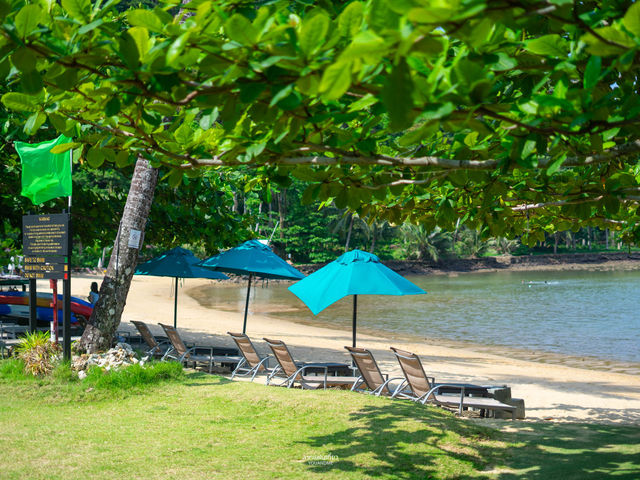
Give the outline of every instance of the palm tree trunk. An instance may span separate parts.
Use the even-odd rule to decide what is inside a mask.
[[[91,353],[109,348],[112,344],[115,333],[120,322],[133,275],[135,270],[147,220],[150,212],[158,175],[157,169],[151,167],[146,159],[139,157],[136,164],[129,192],[107,270],[100,288],[98,300],[79,343],[80,349]],[[136,230],[139,236],[139,242],[135,246]]]
[[[374,220],[371,230],[371,243],[369,251],[370,253],[374,253],[375,248],[376,244],[376,236],[377,230],[375,221]]]
[[[351,215],[345,245],[345,252],[349,251],[349,246],[353,227],[354,221],[354,217],[352,213]]]

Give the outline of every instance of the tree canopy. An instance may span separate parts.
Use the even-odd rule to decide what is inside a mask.
[[[253,176],[247,188],[289,185],[293,177],[308,183],[304,200],[333,201],[338,208],[348,207],[363,217],[452,229],[458,219],[493,236],[520,236],[529,244],[544,238],[544,232],[592,226],[626,229],[638,239],[640,99],[636,93],[640,63],[640,5],[625,1],[406,0],[241,2],[225,0],[159,1],[155,8],[117,10],[115,1],[70,0],[30,3],[0,0],[0,74],[10,90],[1,97],[4,106],[22,119],[24,132],[34,135],[44,124],[77,140],[60,148],[72,148],[91,165],[129,166],[140,155],[170,170],[169,183],[178,187],[186,177],[201,175],[201,169],[251,168]]]

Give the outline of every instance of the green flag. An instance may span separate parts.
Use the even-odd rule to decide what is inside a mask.
[[[65,196],[71,196],[72,190],[70,151],[58,154],[51,153],[51,149],[57,145],[73,141],[61,134],[57,139],[37,144],[31,144],[20,142],[15,142],[15,147],[21,159],[22,167],[22,188],[21,195],[29,198],[35,206],[54,198]]]

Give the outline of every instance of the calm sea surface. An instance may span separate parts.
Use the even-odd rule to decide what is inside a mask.
[[[358,328],[366,331],[422,338],[437,338],[576,356],[584,356],[607,360],[640,363],[640,271],[622,272],[510,272],[406,277],[429,293],[425,295],[399,297],[383,296],[360,296],[358,303]],[[268,286],[259,282],[251,294],[250,312],[276,316],[306,323],[331,325],[351,329],[352,298],[341,300],[315,317],[284,285],[271,282]],[[203,304],[220,309],[243,312],[246,288],[218,288],[209,285],[190,292]]]

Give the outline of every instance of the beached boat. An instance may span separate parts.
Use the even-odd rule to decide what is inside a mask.
[[[20,319],[29,319],[29,292],[9,291],[7,292],[0,292],[0,316],[5,316]],[[93,309],[92,304],[76,297],[71,297],[71,322],[76,324],[79,320],[83,324],[90,316]],[[50,306],[53,298],[53,294],[37,292],[37,318],[39,322],[51,322],[53,319],[53,308]],[[63,295],[58,295],[58,321],[62,324],[62,315]]]

